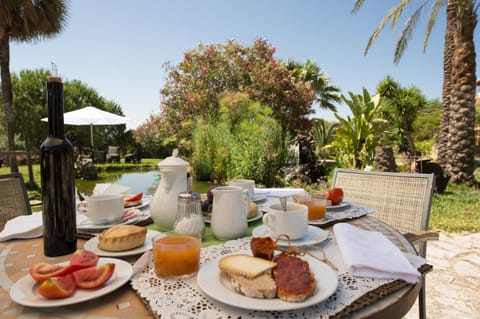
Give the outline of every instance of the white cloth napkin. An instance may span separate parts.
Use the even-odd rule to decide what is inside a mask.
[[[405,256],[386,236],[379,232],[370,231],[366,231],[352,225],[344,223],[339,223],[333,226],[333,232],[344,261],[349,271],[353,276],[378,278],[387,279],[402,279],[409,283],[417,283],[421,275],[409,262]]]
[[[34,238],[42,236],[43,232],[42,212],[35,212],[30,215],[26,215],[18,216],[7,221],[3,230],[0,234],[0,241],[6,241],[12,239],[23,239]]]
[[[117,184],[105,183],[99,183],[97,184],[96,184],[94,189],[93,191],[93,195],[104,194],[121,194],[128,195],[132,193],[132,189],[129,187]]]

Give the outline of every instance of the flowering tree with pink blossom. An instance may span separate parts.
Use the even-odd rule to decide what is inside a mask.
[[[295,81],[285,63],[274,57],[275,49],[266,39],[256,39],[251,47],[243,46],[232,40],[224,44],[200,44],[198,48],[185,52],[183,60],[177,66],[170,65],[166,67],[168,72],[165,85],[161,92],[162,98],[161,115],[164,119],[162,129],[167,132],[169,137],[175,139],[177,143],[187,143],[191,138],[192,130],[197,120],[217,118],[219,109],[218,95],[226,91],[246,93],[251,100],[259,102],[272,108],[274,118],[281,124],[285,137],[288,132],[293,137],[299,132],[309,130],[310,126],[308,115],[314,112],[312,106],[316,97],[314,89],[307,82]]]

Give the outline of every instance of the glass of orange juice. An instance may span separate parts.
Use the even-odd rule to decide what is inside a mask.
[[[325,218],[326,212],[327,200],[324,194],[314,194],[300,195],[294,194],[297,196],[292,196],[293,201],[300,204],[306,205],[308,208],[308,220],[319,220]]]
[[[154,270],[157,276],[165,278],[187,278],[193,276],[198,272],[199,268],[201,244],[201,235],[197,234],[187,234],[172,232],[166,232],[158,235],[152,238],[153,244]]]

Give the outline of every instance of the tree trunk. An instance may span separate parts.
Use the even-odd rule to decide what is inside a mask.
[[[391,172],[395,172],[397,171],[397,167],[395,161],[394,153],[392,147],[390,146],[377,146],[375,149],[375,170],[378,171]]]
[[[411,131],[409,127],[408,119],[408,115],[404,114],[402,116],[402,125],[405,137],[407,142],[408,148],[408,153],[409,151],[411,157],[416,156],[417,151],[416,150],[413,137]]]
[[[29,182],[29,186],[33,188],[35,185],[32,162],[31,151],[31,142],[29,130],[29,119],[26,118],[25,114],[25,110],[22,108],[21,112],[22,116],[22,120],[23,126],[25,149],[27,153],[27,162],[28,168]]]
[[[448,0],[446,11],[447,22],[446,23],[446,29],[444,41],[443,81],[442,94],[442,106],[440,124],[440,128],[438,144],[438,162],[446,173],[449,174],[450,170],[447,154],[449,135],[449,125],[452,85],[452,60],[455,47],[454,42],[454,26],[456,22],[455,17],[456,17],[455,10],[456,4],[457,6],[456,0]]]
[[[466,182],[473,182],[474,161],[475,149],[475,133],[474,135],[475,117],[476,66],[475,55],[475,49],[473,39],[474,30],[476,26],[476,15],[471,7],[466,6],[463,12],[459,13],[457,26],[455,30],[455,52],[453,57],[452,72],[453,87],[450,113],[448,158],[450,162],[452,181],[457,183]]]
[[[9,65],[9,33],[7,28],[5,27],[0,28],[0,65],[1,71],[2,93],[2,102],[4,111],[6,128],[7,128],[7,140],[9,155],[9,164],[11,172],[18,172],[18,167],[16,161],[14,135],[14,116],[12,104],[13,103],[12,86]]]

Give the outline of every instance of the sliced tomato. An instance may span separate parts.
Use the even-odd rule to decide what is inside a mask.
[[[67,267],[69,271],[67,272],[72,272],[77,270],[86,268],[91,267],[96,265],[99,259],[99,256],[93,252],[83,249],[77,249],[77,250],[71,257],[69,265]]]
[[[40,262],[40,263],[35,264],[30,267],[29,272],[32,278],[38,282],[42,282],[48,279],[48,278],[55,277],[63,276],[64,275],[66,271],[66,267],[64,266],[56,265],[52,265],[44,262]]]
[[[71,274],[60,277],[52,277],[47,279],[41,283],[37,290],[38,294],[48,299],[56,299],[65,298],[70,296],[74,293],[76,289],[76,285],[74,280]]]
[[[141,192],[125,199],[124,201],[127,202],[134,202],[139,201],[141,200],[143,196],[143,192]]]
[[[98,266],[90,267],[73,272],[72,275],[78,287],[81,288],[89,289],[98,287],[104,284],[107,280],[111,278],[114,272],[115,267],[115,263],[109,263]]]

